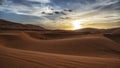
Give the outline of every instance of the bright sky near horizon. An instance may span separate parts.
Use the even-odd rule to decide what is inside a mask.
[[[15,22],[29,24],[36,24],[44,27],[48,29],[57,29],[74,30],[82,28],[113,28],[120,27],[120,0],[0,0],[0,19],[3,19]]]

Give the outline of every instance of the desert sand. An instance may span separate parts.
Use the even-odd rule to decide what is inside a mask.
[[[113,31],[109,30],[107,34],[105,31],[98,33],[90,31],[91,32],[82,32],[82,33],[78,31],[49,31],[51,30],[45,31],[47,30],[43,31],[25,30],[7,30],[1,29],[0,32],[0,68],[120,68],[120,34],[118,29],[114,29]]]

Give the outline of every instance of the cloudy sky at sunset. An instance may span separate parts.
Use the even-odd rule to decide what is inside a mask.
[[[35,24],[40,25],[46,28],[51,29],[66,29],[70,30],[82,28],[91,28],[89,27],[96,28],[111,28],[120,27],[120,0],[0,0],[0,19],[3,19],[15,22],[29,24]]]

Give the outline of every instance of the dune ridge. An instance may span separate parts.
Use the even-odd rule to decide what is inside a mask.
[[[91,56],[93,53],[93,56],[95,52],[96,53],[95,56],[97,56],[97,52],[99,57],[99,54],[103,53],[104,54],[109,54],[109,52],[113,54],[120,51],[120,48],[118,44],[111,40],[107,38],[100,36],[89,36],[78,38],[79,37],[74,38],[76,37],[69,39],[71,38],[65,39],[49,40],[39,40],[32,37],[23,32],[19,32],[21,33],[7,34],[0,35],[0,38],[2,42],[2,44],[8,47],[9,47],[26,50],[39,51],[53,53],[69,54],[78,55],[89,55],[89,52]]]

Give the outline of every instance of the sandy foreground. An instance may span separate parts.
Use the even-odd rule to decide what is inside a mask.
[[[0,68],[120,68],[120,47],[119,40],[118,36],[116,40],[113,35],[111,38],[109,38],[101,34],[97,34],[81,35],[63,35],[51,37],[48,35],[47,34],[47,38],[42,34],[40,32],[36,32],[28,31],[30,32],[20,31],[2,31],[4,32],[0,32]],[[39,38],[36,38],[37,37]]]

